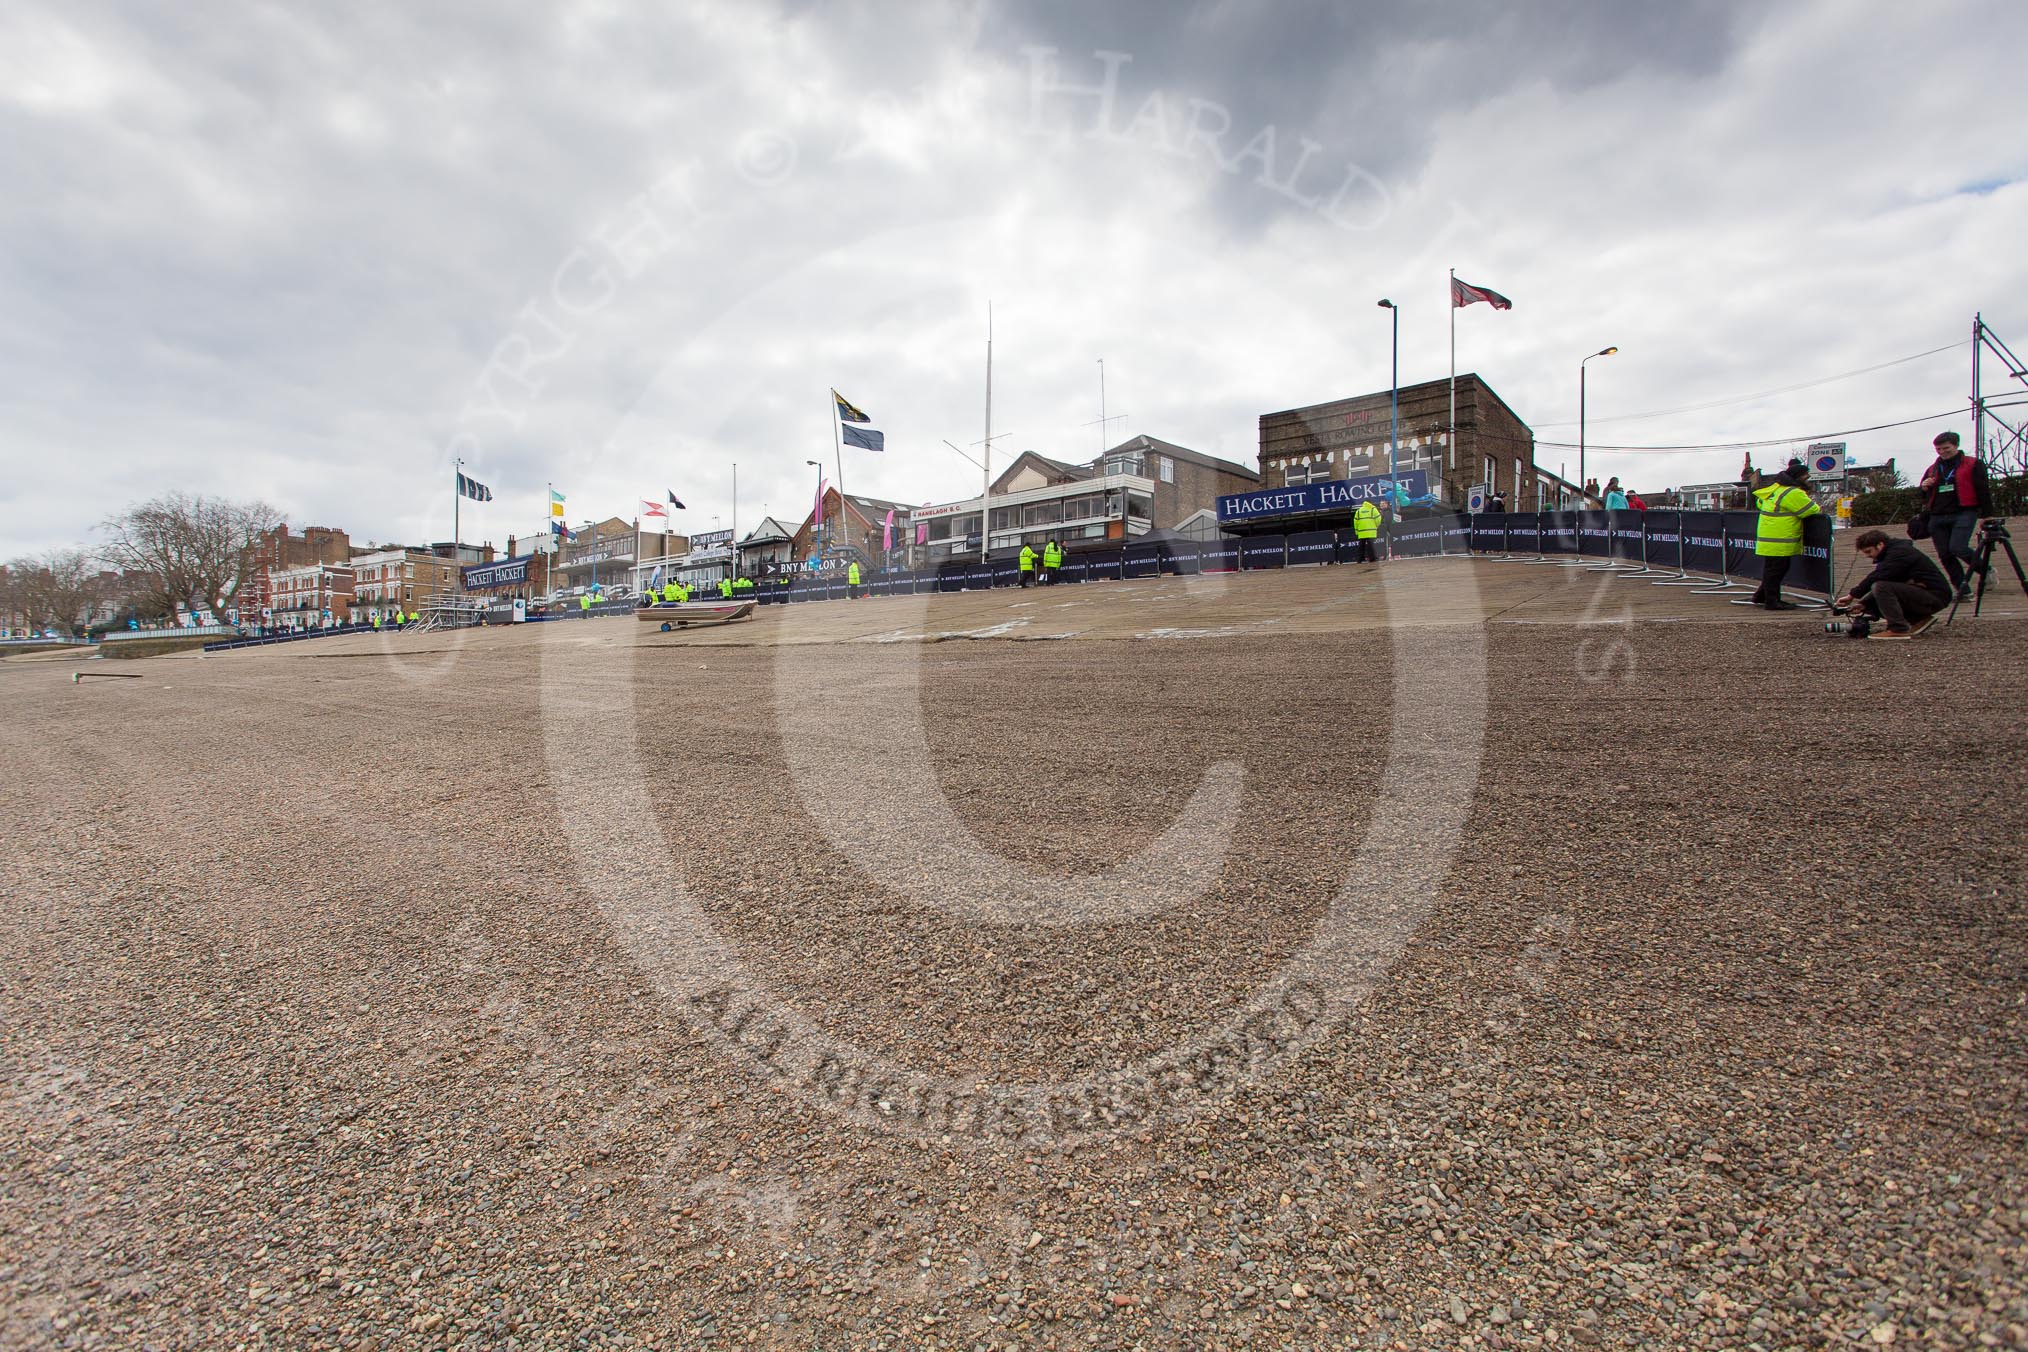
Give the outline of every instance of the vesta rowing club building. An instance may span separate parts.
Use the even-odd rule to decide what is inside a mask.
[[[1504,494],[1510,511],[1551,510],[1574,504],[1575,488],[1535,465],[1533,432],[1479,376],[1467,372],[1456,377],[1456,428],[1452,430],[1449,378],[1400,387],[1398,449],[1391,466],[1391,390],[1261,415],[1259,421],[1261,492],[1220,500],[1220,524],[1245,522],[1244,528],[1276,530],[1275,517],[1302,516],[1306,525],[1327,526],[1349,521],[1351,511],[1366,497],[1385,502],[1389,478],[1397,479],[1409,504],[1452,510],[1463,509],[1472,488],[1484,486]],[[1269,502],[1278,492],[1290,495],[1280,504]]]

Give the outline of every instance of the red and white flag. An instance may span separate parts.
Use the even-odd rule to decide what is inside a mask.
[[[667,507],[663,504],[642,499],[641,506],[641,515],[646,518],[659,518],[666,522],[668,518]]]
[[[1459,308],[1478,302],[1488,302],[1497,310],[1511,310],[1512,301],[1491,289],[1471,285],[1453,276],[1451,282],[1452,305]]]

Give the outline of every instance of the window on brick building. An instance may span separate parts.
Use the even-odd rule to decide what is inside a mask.
[[[1161,482],[1174,484],[1174,462],[1172,458],[1164,456],[1156,457],[1159,478]]]

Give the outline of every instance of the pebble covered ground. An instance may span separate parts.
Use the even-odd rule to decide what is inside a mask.
[[[1376,817],[1397,690],[1405,728],[1442,719],[1462,667],[1401,668],[1386,631],[839,645],[801,651],[635,639],[622,660],[583,642],[625,624],[149,661],[144,680],[71,683],[68,668],[0,664],[11,729],[0,753],[0,1346],[75,1348],[1727,1348],[2028,1346],[2024,852],[2028,623],[1987,619],[1911,645],[1850,644],[1781,618],[1614,625],[1486,624],[1484,754],[1425,908],[1370,992],[1180,1107],[1017,1132],[952,1129],[870,1091],[857,1115],[751,1052],[774,1010],[882,1063],[980,1085],[1063,1080],[1156,1059],[1233,1014],[1289,964],[1330,910]],[[1184,810],[1214,762],[1243,770],[1230,846],[1187,905],[1069,925],[996,924],[929,903],[837,842],[817,817],[897,831],[884,794],[809,801],[807,767],[906,760],[882,709],[918,688],[931,777],[971,836],[1034,875],[1089,873],[1138,854]],[[766,1009],[675,997],[615,920],[609,889],[655,904],[691,898]],[[597,825],[646,815],[659,874],[645,882]]]

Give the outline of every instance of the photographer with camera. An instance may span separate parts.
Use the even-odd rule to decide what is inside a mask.
[[[1896,540],[1876,528],[1862,532],[1854,541],[1856,550],[1874,563],[1872,571],[1846,594],[1835,599],[1833,609],[1852,618],[1849,632],[1854,638],[1909,639],[1929,628],[1951,600],[1951,586],[1939,567],[1908,540]],[[1885,620],[1885,630],[1868,633],[1873,618]]]

